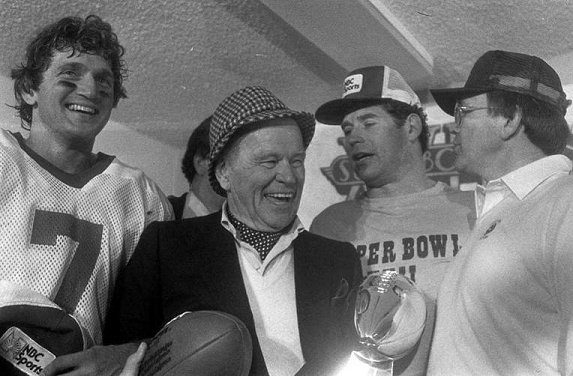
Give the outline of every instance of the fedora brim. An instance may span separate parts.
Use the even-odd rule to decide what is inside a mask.
[[[323,124],[330,125],[341,125],[344,117],[353,112],[363,108],[383,103],[388,101],[391,99],[379,98],[343,98],[330,101],[322,105],[317,109],[315,114],[316,120]]]
[[[457,100],[463,99],[485,93],[494,90],[493,88],[483,89],[485,88],[448,88],[444,89],[429,89],[435,101],[442,110],[449,115],[454,116],[454,110]]]
[[[293,118],[301,130],[301,131],[305,148],[308,146],[314,134],[315,122],[314,117],[311,113],[295,111],[288,109],[267,110],[245,118],[236,124],[236,127],[256,123],[262,121],[271,120],[281,118]],[[237,131],[236,130],[229,134],[230,138]]]

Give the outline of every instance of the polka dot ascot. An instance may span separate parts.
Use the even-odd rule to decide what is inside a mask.
[[[247,243],[257,250],[262,261],[264,261],[267,255],[278,241],[283,232],[265,232],[252,229],[234,217],[227,208],[227,214],[232,224],[238,232],[239,238]]]

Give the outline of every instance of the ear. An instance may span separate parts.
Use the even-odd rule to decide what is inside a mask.
[[[18,101],[34,107],[37,105],[37,97],[36,92],[33,88],[33,84],[32,80],[28,75],[24,75],[24,76],[18,79],[14,83],[14,88]]]
[[[36,107],[37,103],[37,95],[35,91],[33,90],[28,90],[30,91],[23,92],[21,93],[21,97],[23,101],[27,104],[31,106]]]
[[[421,133],[423,128],[422,121],[417,114],[411,113],[406,119],[404,125],[407,131],[408,139],[410,142],[414,142],[418,140],[418,138]]]
[[[505,122],[502,126],[501,131],[501,136],[504,141],[509,139],[518,133],[521,128],[521,121],[523,116],[521,107],[516,106],[516,110],[512,119],[505,118]]]
[[[221,161],[215,168],[215,173],[217,180],[221,186],[225,191],[229,191],[230,189],[230,170],[225,160]]]
[[[209,162],[208,158],[203,158],[203,156],[199,153],[195,153],[193,160],[194,169],[198,175],[205,176],[208,174],[208,162]]]

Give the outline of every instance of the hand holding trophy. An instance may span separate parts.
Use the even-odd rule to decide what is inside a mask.
[[[352,353],[349,369],[342,374],[377,376],[393,376],[393,361],[404,356],[415,347],[421,336],[425,326],[426,308],[424,297],[411,280],[397,272],[388,270],[383,272],[369,275],[360,286],[357,297],[355,309],[355,327],[360,338],[358,349]]]

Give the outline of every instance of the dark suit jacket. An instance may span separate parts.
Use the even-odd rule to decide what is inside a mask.
[[[106,327],[106,343],[123,343],[152,337],[167,321],[185,311],[216,310],[230,313],[243,321],[249,330],[253,341],[253,356],[251,375],[268,375],[256,334],[254,322],[243,281],[233,236],[220,225],[221,211],[211,215],[179,221],[153,223],[143,233],[133,256],[119,279]],[[348,358],[354,341],[353,316],[354,306],[353,289],[361,280],[359,259],[352,245],[331,240],[303,231],[294,242],[294,257],[296,301],[301,345],[306,364],[298,374],[314,375],[331,374],[333,369]]]

